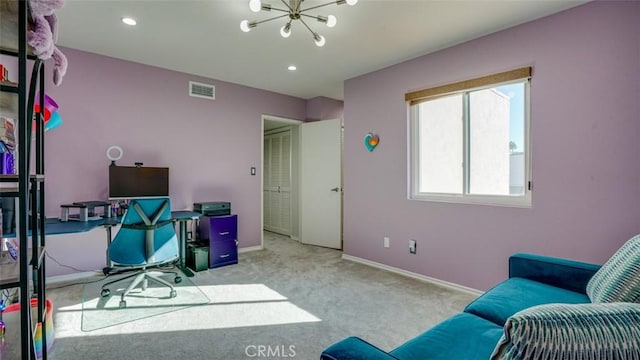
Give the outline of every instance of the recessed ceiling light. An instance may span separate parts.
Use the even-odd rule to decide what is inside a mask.
[[[128,17],[123,17],[121,20],[124,24],[132,26],[135,26],[137,23],[135,19]]]
[[[288,65],[288,70],[293,71],[297,70],[297,67],[294,65],[290,65],[289,67]]]

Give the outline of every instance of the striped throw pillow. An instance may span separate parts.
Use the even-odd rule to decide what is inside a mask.
[[[549,304],[532,307],[521,311],[511,316],[504,325],[504,333],[491,355],[491,360],[522,359],[603,360],[640,360],[640,304],[628,303],[599,303],[597,304]]]
[[[636,235],[625,243],[595,274],[588,283],[586,289],[586,293],[592,302],[633,302],[640,303],[640,235]]]

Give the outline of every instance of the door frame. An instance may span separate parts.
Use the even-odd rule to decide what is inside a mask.
[[[300,120],[269,115],[261,115],[261,119],[260,158],[260,167],[259,171],[260,179],[260,233],[261,243],[260,247],[264,250],[264,142],[265,120],[278,122],[283,124],[283,126],[297,126],[305,122]],[[299,227],[299,221],[297,225]],[[299,234],[299,228],[297,233]],[[297,172],[297,165],[296,170]]]

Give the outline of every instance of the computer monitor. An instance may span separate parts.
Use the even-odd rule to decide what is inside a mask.
[[[138,198],[161,197],[169,196],[169,169],[165,167],[145,167],[109,166],[109,200]]]

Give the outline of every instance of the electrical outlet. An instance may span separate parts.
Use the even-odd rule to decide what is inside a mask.
[[[389,248],[390,246],[390,238],[388,237],[384,237],[383,240],[383,245],[385,248]]]
[[[416,254],[417,250],[417,244],[416,240],[410,239],[409,242],[409,252],[412,254]]]

